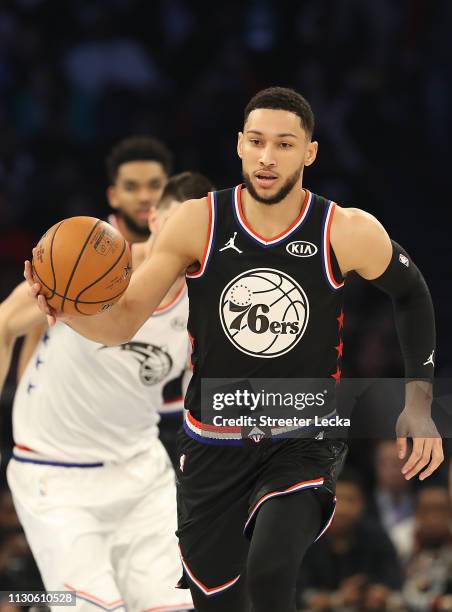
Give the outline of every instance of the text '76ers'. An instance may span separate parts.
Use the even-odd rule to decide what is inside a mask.
[[[249,270],[237,276],[228,283],[220,296],[219,313],[224,332],[235,347],[246,354],[264,358],[275,357],[288,352],[298,343],[307,328],[309,317],[309,304],[306,294],[298,283],[290,276],[279,270],[268,268],[258,268]]]

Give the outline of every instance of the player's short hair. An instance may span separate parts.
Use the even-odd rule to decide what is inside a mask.
[[[245,124],[250,113],[256,109],[264,109],[285,110],[294,113],[300,118],[301,124],[310,138],[313,134],[315,121],[313,112],[309,103],[304,97],[293,89],[282,87],[270,87],[256,93],[245,108],[244,115],[244,122]]]
[[[110,184],[116,183],[119,167],[124,163],[136,161],[152,161],[160,163],[168,177],[172,172],[173,162],[173,158],[172,154],[165,144],[153,137],[139,136],[124,139],[115,145],[106,159],[106,166],[108,177]]]
[[[208,192],[215,189],[211,181],[203,174],[195,172],[186,171],[171,177],[166,184],[161,197],[157,205],[157,209],[163,209],[169,206],[170,203],[175,200],[181,202],[191,199],[197,199],[206,196]]]

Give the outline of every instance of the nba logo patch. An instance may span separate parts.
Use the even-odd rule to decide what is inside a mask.
[[[408,258],[404,255],[403,254],[399,254],[399,261],[404,265],[407,267],[409,267],[409,262]]]

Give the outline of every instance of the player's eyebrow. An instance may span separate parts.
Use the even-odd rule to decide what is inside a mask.
[[[279,133],[275,135],[276,137],[281,138],[290,137],[297,138],[296,134],[288,132],[283,132],[285,133]],[[250,129],[245,132],[250,133],[262,136],[264,134],[258,130]]]

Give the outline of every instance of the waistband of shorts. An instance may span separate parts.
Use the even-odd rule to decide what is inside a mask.
[[[41,454],[25,446],[19,444],[15,444],[11,457],[18,462],[60,467],[73,468],[95,468],[102,467],[106,464],[103,462],[83,462],[61,461]]]
[[[206,444],[237,445],[242,445],[244,437],[242,431],[244,428],[237,426],[217,426],[203,423],[195,418],[188,410],[184,410],[184,421],[183,426],[186,433],[191,437],[196,440]],[[270,428],[271,437],[273,440],[284,439],[292,437],[295,432],[305,432],[310,435],[306,437],[313,437],[325,428],[317,425],[311,425],[304,427],[295,426],[279,427],[274,427]],[[322,418],[330,418],[338,414],[335,409],[327,414],[322,416]],[[252,431],[246,436],[250,437]]]

